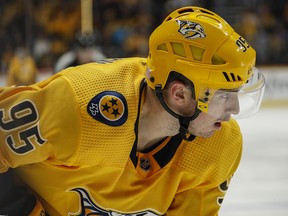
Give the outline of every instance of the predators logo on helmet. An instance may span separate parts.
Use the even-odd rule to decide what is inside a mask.
[[[191,39],[202,38],[206,37],[206,35],[204,31],[204,28],[198,23],[193,22],[189,21],[180,20],[176,20],[180,28],[179,28],[178,32],[182,34],[187,39]]]

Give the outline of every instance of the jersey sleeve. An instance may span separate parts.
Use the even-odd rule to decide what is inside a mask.
[[[5,172],[9,167],[14,168],[19,166],[48,160],[52,163],[59,164],[67,164],[71,163],[70,157],[77,146],[78,134],[80,123],[80,118],[78,112],[78,105],[73,91],[69,84],[69,82],[61,73],[43,81],[31,86],[7,87],[0,89],[0,172]]]

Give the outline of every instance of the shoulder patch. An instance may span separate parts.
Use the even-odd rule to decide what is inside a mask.
[[[96,120],[110,126],[119,126],[123,125],[126,121],[128,116],[128,112],[127,103],[125,98],[121,93],[114,91],[105,91],[100,93],[91,99],[87,106],[87,112]]]

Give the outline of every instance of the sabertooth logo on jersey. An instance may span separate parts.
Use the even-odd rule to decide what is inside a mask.
[[[199,23],[188,21],[180,20],[176,20],[177,24],[179,25],[179,29],[178,32],[182,34],[186,39],[190,39],[205,38],[206,36],[205,31],[204,33],[204,29]]]
[[[145,211],[137,213],[132,213],[126,214],[115,212],[110,210],[106,210],[102,208],[101,208],[95,204],[90,197],[89,193],[84,189],[82,188],[75,188],[70,190],[76,192],[79,194],[80,198],[80,202],[81,206],[80,213],[69,213],[70,216],[156,216],[158,215],[154,213],[149,211]]]
[[[125,123],[127,119],[128,115],[127,103],[125,97],[121,94],[117,92],[113,91],[104,91],[92,98],[88,104],[87,108],[87,112],[95,119],[105,124],[112,126],[119,126]]]

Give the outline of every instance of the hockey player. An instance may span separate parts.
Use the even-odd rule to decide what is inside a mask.
[[[138,58],[110,59],[97,63],[91,63],[66,69],[46,80],[30,86],[1,88],[0,97],[0,173],[0,214],[17,215],[72,215],[125,215],[208,216],[217,215],[232,176],[236,170],[241,157],[242,139],[240,130],[235,120],[230,116],[246,117],[256,112],[261,102],[265,83],[263,75],[255,67],[255,50],[220,17],[211,11],[196,7],[185,7],[172,12],[152,34],[149,40],[150,53],[147,59]],[[12,184],[12,170],[18,187]]]
[[[29,55],[28,51],[25,47],[19,46],[21,47],[18,47],[15,53],[15,55],[10,62],[9,65],[7,73],[7,79],[6,84],[7,86],[18,85],[16,86],[23,85],[30,85],[35,83],[37,79],[38,68],[37,67],[36,63],[33,58]]]
[[[56,73],[68,67],[79,65],[87,63],[101,60],[105,58],[105,56],[102,51],[97,45],[96,47],[97,39],[98,35],[90,33],[92,34],[81,34],[77,35],[73,48],[73,49],[67,52],[60,56],[55,65],[53,73]]]

